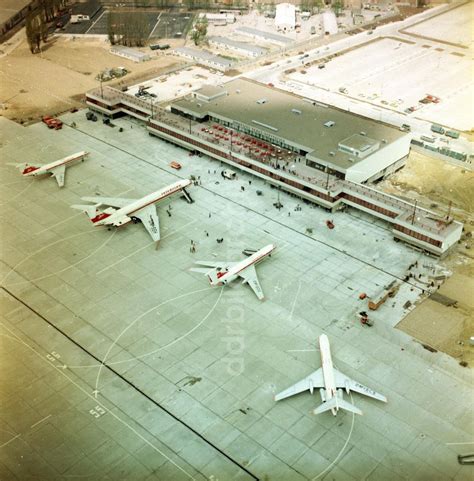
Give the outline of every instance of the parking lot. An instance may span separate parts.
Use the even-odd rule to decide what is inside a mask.
[[[42,123],[25,128],[1,118],[1,155],[5,162],[50,161],[80,150],[90,151],[89,159],[67,169],[65,189],[59,189],[54,179],[20,178],[14,167],[2,166],[2,303],[2,478],[25,479],[33,472],[43,479],[57,480],[69,477],[139,480],[232,479],[440,480],[468,481],[473,471],[457,463],[456,455],[467,452],[473,433],[470,413],[472,394],[469,373],[446,354],[430,352],[394,327],[423,293],[418,283],[403,283],[396,297],[371,314],[375,327],[361,327],[356,314],[366,305],[359,298],[360,291],[375,296],[389,283],[401,277],[411,262],[434,262],[402,243],[395,243],[384,223],[351,211],[332,214],[273,188],[255,177],[238,172],[238,180],[223,180],[220,163],[205,157],[189,156],[187,151],[148,135],[143,125],[125,118],[114,120],[115,128],[85,120],[84,111],[62,116],[67,125],[74,121],[77,127],[50,132]],[[162,238],[157,250],[140,224],[114,230],[95,228],[85,215],[69,207],[89,195],[137,198],[192,174],[199,182],[189,190],[195,202],[190,205],[177,197],[158,206]],[[355,395],[353,401],[366,415],[355,418],[348,413],[316,416],[309,413],[320,401],[319,393],[306,393],[275,404],[273,394],[320,367],[315,341],[323,331],[330,337],[334,363],[342,371],[387,396],[387,405]],[[195,259],[240,260],[244,249],[257,248],[273,242],[278,250],[256,268],[267,300],[259,302],[248,287],[238,282],[224,289],[210,287],[205,277],[189,271]],[[177,160],[183,168],[176,172],[168,164]],[[279,210],[272,205],[278,198],[284,207]],[[190,252],[190,239],[196,243],[196,253]],[[326,228],[328,217],[336,228]]]
[[[65,29],[65,33],[95,35],[108,35],[111,15],[115,23],[120,22],[139,22],[142,29],[144,29],[143,37],[150,40],[157,40],[163,38],[184,38],[191,27],[195,14],[183,12],[170,13],[159,10],[142,10],[122,12],[111,12],[107,10],[99,10],[89,21],[85,21],[78,24],[68,24]]]
[[[143,37],[148,38],[156,23],[159,15],[159,11],[121,12],[111,12],[104,10],[102,14],[85,33],[92,35],[107,35],[109,31],[109,26],[111,22],[110,17],[112,18],[112,26],[120,23],[124,24],[128,22],[140,22],[140,26],[143,30]]]
[[[470,108],[473,91],[472,83],[470,79],[470,56],[453,53],[451,47],[433,45],[421,40],[414,39],[408,42],[403,38],[382,38],[325,62],[325,69],[320,69],[317,64],[310,67],[303,67],[288,77],[316,88],[334,91],[344,91],[347,96],[401,112],[414,106],[416,117],[427,118],[438,123],[462,130],[469,130],[472,124],[472,109]],[[422,104],[418,101],[428,94],[441,98],[439,103]]]
[[[185,12],[179,13],[178,12],[174,13],[161,12],[156,22],[150,35],[150,39],[173,38],[184,38],[191,27],[194,19],[194,14]]]

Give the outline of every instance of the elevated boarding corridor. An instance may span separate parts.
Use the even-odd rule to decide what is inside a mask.
[[[386,194],[366,185],[354,183],[306,166],[297,155],[277,158],[256,155],[251,149],[240,149],[230,140],[218,141],[201,130],[202,124],[171,113],[146,101],[105,86],[101,91],[97,89],[87,94],[87,106],[112,117],[124,113],[146,122],[149,133],[181,146],[189,150],[195,150],[266,180],[270,183],[330,210],[336,210],[346,205],[368,213],[389,223],[395,239],[404,241],[436,256],[442,256],[461,238],[462,224],[450,218],[443,218],[434,213],[393,196]],[[284,168],[291,164],[292,169]]]

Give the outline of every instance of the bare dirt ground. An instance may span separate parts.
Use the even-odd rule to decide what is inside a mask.
[[[436,159],[412,150],[406,166],[395,174],[389,180],[379,184],[384,190],[413,199],[417,199],[427,207],[442,212],[447,213],[446,207],[451,200],[454,209],[459,211],[457,219],[465,223],[474,214],[474,173],[448,163],[442,160]],[[439,204],[438,208],[433,204]]]
[[[18,46],[7,55],[0,59],[0,114],[12,120],[27,122],[38,118],[46,114],[56,114],[72,108],[84,106],[81,102],[83,94],[87,91],[100,85],[95,78],[102,69],[123,66],[131,72],[120,80],[126,84],[132,84],[157,75],[185,63],[171,56],[158,56],[147,62],[136,63],[109,53],[106,41],[65,38],[53,38],[45,45],[41,54],[31,55],[25,40],[20,41]],[[24,37],[24,32],[19,33]]]
[[[458,302],[455,307],[448,307],[437,301],[427,298],[403,320],[399,323],[397,327],[422,342],[438,350],[445,352],[461,361],[467,362],[469,366],[474,367],[474,347],[469,346],[469,338],[474,335],[474,248],[472,240],[474,228],[474,173],[459,168],[442,161],[412,151],[405,167],[389,179],[378,185],[384,191],[417,201],[422,205],[443,215],[447,215],[447,206],[451,200],[454,218],[464,223],[464,231],[461,241],[455,250],[442,261],[454,274],[442,285],[438,293]]]

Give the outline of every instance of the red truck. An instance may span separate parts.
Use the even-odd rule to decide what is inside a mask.
[[[44,116],[43,115],[42,120],[50,129],[55,128],[53,129],[57,130],[61,129],[63,125],[62,121],[56,118],[49,116]]]

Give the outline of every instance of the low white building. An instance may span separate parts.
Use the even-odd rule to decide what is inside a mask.
[[[230,50],[244,56],[251,57],[255,58],[265,54],[267,50],[261,47],[247,43],[242,42],[229,39],[225,37],[218,36],[208,37],[209,44],[221,49]]]
[[[215,55],[210,52],[206,50],[197,49],[188,47],[180,47],[173,50],[175,54],[192,60],[199,64],[208,66],[216,69],[220,71],[226,71],[232,67],[232,61],[218,55]]]
[[[237,27],[235,30],[236,33],[254,38],[257,42],[262,42],[262,41],[274,44],[286,46],[293,42],[293,40],[283,35],[273,33],[257,29],[250,27]]]
[[[322,18],[323,30],[326,35],[330,35],[335,34],[338,32],[338,28],[337,21],[335,14],[333,11],[325,11],[323,14]]]
[[[135,49],[123,46],[115,46],[110,49],[110,53],[133,61],[137,63],[150,60],[150,55]]]
[[[217,14],[211,13],[202,13],[198,15],[200,19],[206,18],[209,24],[218,26],[222,26],[235,23],[236,19],[234,14],[228,13]]]
[[[288,3],[281,3],[276,6],[275,27],[276,25],[277,30],[286,32],[295,30],[296,20],[296,6]]]

